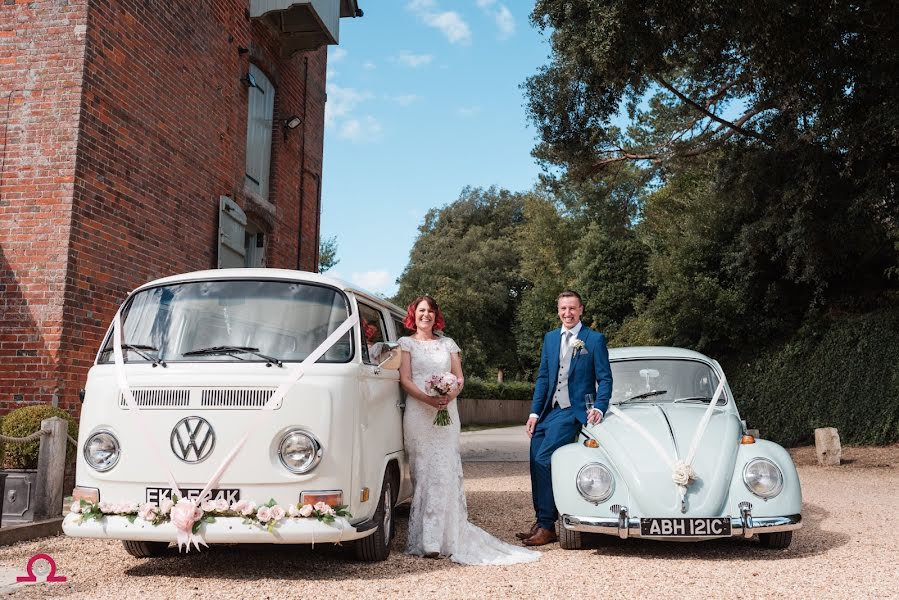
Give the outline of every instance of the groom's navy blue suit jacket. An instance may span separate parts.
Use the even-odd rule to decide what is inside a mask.
[[[589,393],[596,394],[594,407],[606,414],[612,390],[612,375],[609,362],[607,345],[604,335],[582,325],[577,337],[584,342],[585,347],[582,351],[572,350],[568,376],[568,390],[572,408],[576,417],[582,424],[586,424],[586,410],[584,396]],[[552,399],[556,389],[560,364],[561,327],[547,333],[544,338],[540,365],[536,382],[531,411],[542,419],[549,411],[552,406]]]

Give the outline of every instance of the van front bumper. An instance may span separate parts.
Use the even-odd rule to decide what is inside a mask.
[[[336,543],[364,538],[373,533],[377,529],[369,522],[352,525],[344,518],[338,516],[332,524],[326,524],[312,518],[296,519],[285,519],[270,532],[257,525],[245,523],[242,517],[216,517],[215,522],[203,524],[199,532],[207,543],[250,543],[293,544]],[[144,541],[176,542],[176,529],[171,522],[155,525],[137,518],[133,523],[123,516],[107,516],[101,521],[92,520],[78,523],[79,515],[70,513],[63,521],[63,530],[66,535],[74,537]]]

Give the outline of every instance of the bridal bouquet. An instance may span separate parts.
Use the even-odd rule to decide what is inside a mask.
[[[432,375],[425,382],[425,392],[430,396],[445,396],[457,390],[460,385],[459,379],[451,372]],[[433,424],[439,426],[447,426],[452,422],[447,409],[443,408],[438,411]]]

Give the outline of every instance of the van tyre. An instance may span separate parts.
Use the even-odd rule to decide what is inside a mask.
[[[782,531],[784,532],[764,533],[759,533],[759,540],[762,546],[771,549],[785,549],[790,546],[792,539],[792,531]]]
[[[169,545],[169,542],[147,541],[143,541],[123,540],[123,546],[127,553],[136,558],[148,558],[160,556],[165,553]]]
[[[583,548],[583,537],[582,532],[568,529],[561,522],[559,525],[559,541],[561,548],[568,550],[577,550]]]
[[[373,562],[386,560],[390,553],[391,544],[395,531],[394,513],[396,493],[394,489],[395,484],[389,470],[385,473],[382,485],[379,503],[372,519],[378,524],[375,530],[370,536],[354,541],[354,549],[356,557],[359,561]]]

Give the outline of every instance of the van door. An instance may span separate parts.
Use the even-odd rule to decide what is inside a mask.
[[[358,301],[362,339],[361,346],[363,363],[362,374],[362,384],[364,399],[364,405],[360,411],[360,422],[363,429],[374,433],[368,436],[366,452],[374,454],[374,444],[382,445],[384,452],[378,457],[371,460],[382,460],[384,455],[403,450],[402,411],[398,369],[389,369],[377,366],[388,355],[383,343],[388,341],[387,329],[383,313],[380,309],[363,301]]]

